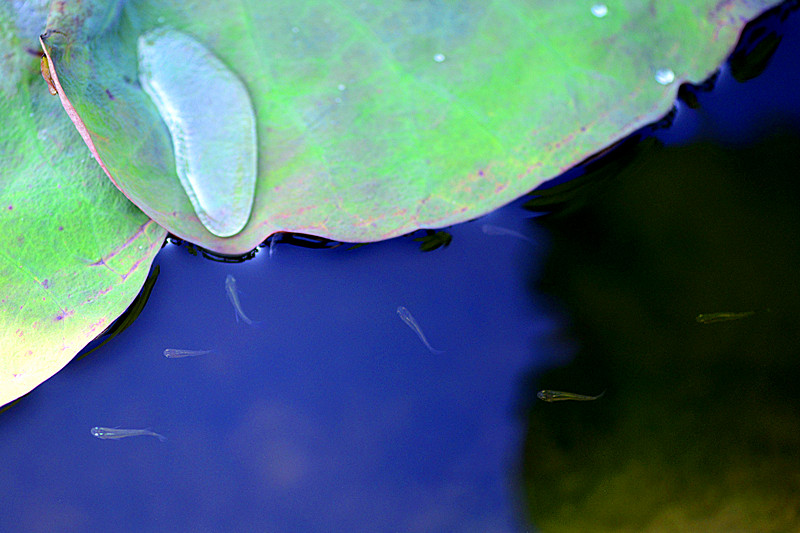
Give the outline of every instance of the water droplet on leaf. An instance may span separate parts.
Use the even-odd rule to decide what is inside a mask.
[[[598,18],[602,18],[606,16],[608,12],[608,7],[604,4],[596,4],[591,7],[592,14]]]
[[[257,149],[255,119],[252,103],[243,83],[220,59],[189,35],[167,28],[158,28],[140,36],[138,42],[139,76],[142,87],[154,102],[171,135],[175,156],[176,172],[200,221],[213,234],[222,237],[232,236],[241,231],[249,219],[254,197],[257,166]]]
[[[655,74],[655,78],[657,82],[663,85],[668,85],[672,83],[675,79],[675,75],[673,71],[669,69],[659,69]]]

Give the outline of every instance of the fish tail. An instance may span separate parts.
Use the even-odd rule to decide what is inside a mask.
[[[251,326],[257,327],[261,322],[262,321],[255,321],[251,319],[245,315],[241,315],[243,321],[247,324]]]

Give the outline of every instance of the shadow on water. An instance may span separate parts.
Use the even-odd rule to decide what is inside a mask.
[[[160,271],[160,265],[155,265],[151,270],[146,279],[140,292],[124,312],[95,339],[90,343],[75,357],[75,361],[81,360],[105,345],[124,331],[134,323],[144,309],[147,303],[158,278]]]
[[[724,94],[737,92],[732,84],[755,79],[762,92],[775,77],[791,79],[797,68],[772,69],[773,78],[761,77],[782,42],[788,41],[798,26],[797,2],[787,2],[749,27],[726,67],[728,76],[716,75],[700,87],[684,86],[679,94],[694,120],[692,140],[664,145],[652,130],[617,147],[608,157],[576,170],[577,179],[561,182],[526,203],[527,209],[547,213],[536,221],[552,236],[552,250],[531,288],[537,296],[547,295],[564,305],[571,318],[569,332],[580,348],[545,373],[531,373],[524,388],[526,432],[520,475],[525,513],[541,531],[644,532],[669,531],[800,531],[800,281],[800,216],[796,207],[800,204],[800,131],[797,104],[775,104],[774,96],[763,95],[766,109],[754,124],[752,106],[743,104],[718,120],[719,83]],[[596,401],[547,403],[535,399],[538,388],[605,395]],[[730,131],[737,118],[749,125]],[[755,131],[756,142],[742,136]],[[791,15],[792,25],[781,26]]]
[[[541,217],[540,222],[552,235],[552,252],[534,289],[556,297],[568,307],[572,317],[571,331],[581,346],[572,361],[537,377],[536,387],[592,394],[608,389],[598,401],[547,403],[530,399],[523,465],[523,485],[531,521],[544,531],[732,531],[786,531],[800,528],[800,329],[797,322],[800,315],[800,216],[796,210],[800,202],[800,137],[797,131],[779,131],[747,148],[723,148],[708,143],[668,148],[653,142],[637,153],[636,158],[577,211]],[[700,313],[756,311],[739,319],[702,324],[696,318]]]

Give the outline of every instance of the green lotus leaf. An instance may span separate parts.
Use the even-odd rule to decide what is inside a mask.
[[[43,42],[58,78],[62,101],[114,183],[147,214],[176,235],[219,253],[243,253],[275,231],[292,231],[352,242],[376,241],[423,228],[442,227],[480,216],[510,201],[669,111],[681,82],[704,80],[730,52],[744,23],[777,0],[653,0],[621,0],[610,4],[508,0],[501,2],[315,2],[310,0],[175,2],[132,0],[125,2],[57,2],[50,13]],[[170,127],[142,86],[137,44],[139,37],[155,30],[183,33],[199,43],[245,84],[255,112],[258,153],[255,195],[249,219],[242,231],[230,237],[214,236],[201,222],[177,174]],[[196,61],[176,46],[174,55],[158,58],[178,97],[206,84]],[[212,82],[204,96],[216,106],[229,97]],[[202,182],[211,196],[237,171]],[[229,128],[237,113],[219,113],[219,129]],[[211,135],[207,128],[190,133],[201,140]]]
[[[38,35],[45,24],[45,9],[5,2],[0,3],[0,118],[0,286],[0,406],[28,392],[62,368],[80,350],[126,309],[141,288],[150,266],[165,237],[165,231],[122,196],[105,177],[62,108],[58,98],[50,94],[40,74]],[[12,11],[19,6],[24,12]]]

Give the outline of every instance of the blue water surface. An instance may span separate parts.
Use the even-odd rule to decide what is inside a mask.
[[[553,355],[547,341],[559,328],[559,318],[530,296],[527,285],[547,247],[547,239],[521,217],[519,205],[452,229],[453,245],[425,254],[409,237],[353,249],[314,250],[277,243],[272,256],[263,248],[254,259],[237,265],[213,262],[170,243],[158,254],[159,276],[148,304],[136,322],[111,342],[56,375],[0,418],[4,463],[1,467],[3,510],[0,529],[80,531],[101,521],[120,531],[520,531],[515,506],[515,466],[522,429],[515,407],[524,373]],[[149,436],[103,441],[89,435],[92,427],[150,428],[168,438],[165,443]],[[243,310],[256,324],[238,322],[223,285],[228,274],[235,276]],[[401,304],[410,311],[439,355],[431,353],[395,312]],[[213,352],[196,358],[166,359],[164,348],[205,349]],[[526,234],[535,244],[517,237],[482,233],[486,222]]]

